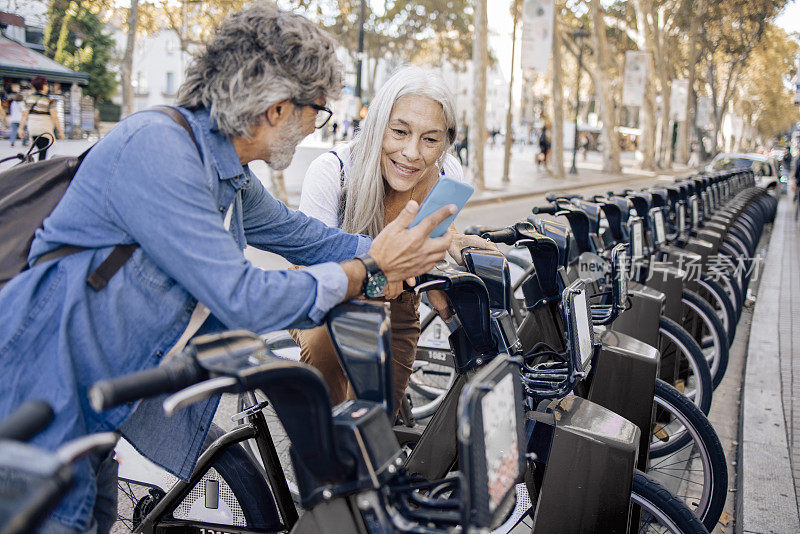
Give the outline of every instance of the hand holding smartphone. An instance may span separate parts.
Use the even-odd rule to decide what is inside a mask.
[[[452,215],[443,221],[431,232],[430,237],[435,238],[443,236],[451,225],[474,191],[473,187],[469,185],[445,176],[443,176],[437,182],[423,201],[416,215],[409,228],[414,227],[427,217],[439,209],[449,204],[455,204],[458,210]]]

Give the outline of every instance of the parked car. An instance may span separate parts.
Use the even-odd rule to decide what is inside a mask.
[[[721,153],[716,156],[705,169],[710,172],[744,167],[752,169],[756,176],[756,180],[759,185],[766,187],[770,182],[781,183],[781,187],[785,192],[786,186],[786,179],[779,174],[779,166],[776,159],[768,155],[756,153]]]

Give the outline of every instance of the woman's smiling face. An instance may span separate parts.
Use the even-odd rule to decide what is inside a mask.
[[[430,172],[436,172],[435,166],[445,149],[447,132],[445,116],[441,104],[431,98],[420,95],[407,95],[398,99],[394,104],[382,143],[381,170],[383,177],[390,188],[398,192],[409,191],[425,177],[430,176]]]

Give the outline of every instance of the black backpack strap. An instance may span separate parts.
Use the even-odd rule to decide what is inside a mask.
[[[109,281],[131,256],[138,246],[138,244],[134,243],[132,244],[115,246],[109,255],[87,279],[87,283],[95,290],[101,290],[107,285]]]
[[[145,111],[156,111],[170,117],[173,121],[179,125],[187,132],[198,151],[200,153],[200,148],[192,129],[185,117],[176,107],[164,105],[157,105]]]
[[[340,170],[340,187],[343,188],[344,186],[345,177],[344,172],[344,165],[342,160],[339,155],[335,151],[331,150],[330,153],[334,155],[337,159],[339,164]]]

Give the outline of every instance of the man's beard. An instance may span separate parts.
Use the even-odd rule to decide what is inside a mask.
[[[303,132],[300,117],[293,117],[290,123],[286,125],[284,132],[280,139],[275,141],[271,148],[270,160],[268,163],[272,170],[281,171],[287,168],[290,164],[297,146],[306,136]]]

